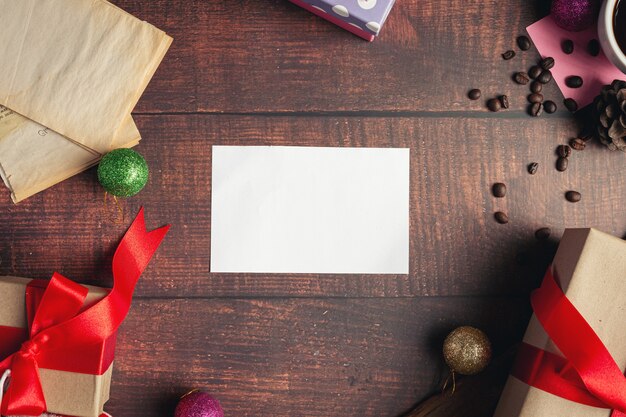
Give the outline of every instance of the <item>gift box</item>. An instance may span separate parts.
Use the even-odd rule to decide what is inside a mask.
[[[80,285],[56,273],[51,280],[36,280],[14,277],[0,277],[0,413],[4,416],[41,416],[44,412],[56,415],[80,417],[97,417],[102,415],[104,403],[108,400],[117,331],[129,311],[136,283],[167,232],[168,226],[147,233],[142,209],[121,241],[113,257],[113,288],[109,290],[96,287]],[[3,383],[8,376],[8,384]]]
[[[112,374],[115,343],[115,334],[108,339],[94,346],[89,353],[92,361],[92,368],[97,372],[93,374],[81,372],[68,372],[63,363],[68,358],[72,358],[74,352],[64,351],[58,363],[39,363],[39,372],[48,412],[84,417],[98,417],[103,411],[104,405],[109,398],[109,388]],[[28,338],[28,327],[47,286],[46,281],[12,277],[0,277],[0,294],[2,298],[0,305],[0,360],[17,351]],[[83,311],[108,294],[109,291],[98,287],[86,286],[89,292],[80,311]]]
[[[373,41],[378,34],[386,19],[393,5],[395,0],[289,0],[293,3],[339,26],[348,31],[369,41]]]
[[[623,374],[626,363],[626,261],[626,241],[593,229],[567,229],[564,234],[551,267],[548,271],[540,288],[532,293],[531,302],[534,312],[498,405],[494,417],[613,417],[626,415],[626,379]]]

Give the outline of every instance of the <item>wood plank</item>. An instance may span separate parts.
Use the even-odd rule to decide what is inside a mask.
[[[142,2],[131,0],[114,0],[121,7],[167,31],[175,40],[169,53],[136,110],[140,112],[196,112],[403,111],[484,111],[484,101],[470,102],[465,95],[470,88],[481,88],[486,96],[507,93],[511,99],[511,109],[522,111],[529,88],[515,85],[511,80],[512,72],[528,69],[539,57],[534,48],[510,61],[503,61],[500,54],[509,49],[516,49],[515,38],[545,13],[542,2],[483,0],[425,2],[418,0],[405,0],[397,2],[381,32],[381,36],[371,44],[335,26],[284,0],[175,1],[161,0]],[[561,96],[552,85],[546,95],[561,103]]]
[[[265,117],[183,115],[179,116],[140,116],[137,120],[145,139],[138,149],[145,154],[152,168],[151,182],[140,195],[123,202],[128,217],[122,222],[115,222],[115,206],[103,207],[103,193],[91,170],[18,205],[12,205],[4,189],[0,205],[0,273],[48,278],[55,269],[77,280],[110,285],[110,260],[115,246],[140,204],[146,207],[149,226],[172,222],[173,229],[138,287],[139,296],[195,297],[200,296],[385,296],[501,294],[523,295],[538,284],[564,227],[594,226],[619,236],[626,234],[626,218],[621,215],[626,197],[626,177],[618,174],[624,167],[624,153],[612,153],[593,143],[583,152],[574,152],[568,170],[561,174],[554,169],[556,145],[566,140],[575,130],[570,119],[538,119],[526,124],[514,119],[447,118]],[[209,274],[211,151],[212,144],[241,145],[391,146],[411,148],[411,249],[410,276],[289,274]],[[507,182],[509,195],[503,199],[494,199],[490,192],[492,182]],[[547,242],[537,242],[533,232],[544,225],[554,228],[553,238]],[[583,200],[576,204],[566,202],[563,193],[570,188],[582,192]],[[506,226],[495,223],[492,212],[505,209],[512,221]],[[541,170],[533,177],[526,172],[526,164],[538,160]],[[528,264],[520,265],[520,255],[526,254]]]
[[[453,328],[462,324],[472,324],[483,328],[491,337],[496,353],[502,352],[521,338],[529,316],[527,300],[514,298],[430,298],[411,299],[275,299],[137,300],[120,334],[111,397],[107,408],[114,416],[141,417],[171,416],[177,397],[191,389],[201,387],[219,397],[227,416],[317,417],[372,416],[394,416],[408,410],[416,402],[439,389],[447,373],[440,356],[440,348],[445,335]]]

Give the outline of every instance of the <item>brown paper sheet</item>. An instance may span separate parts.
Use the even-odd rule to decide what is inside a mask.
[[[0,104],[60,134],[101,154],[111,151],[112,144],[164,56],[172,41],[165,33],[151,25],[136,18],[104,0],[0,0],[0,43]]]
[[[47,407],[50,413],[83,417],[99,417],[103,410],[104,405],[109,398],[110,383],[113,370],[113,363],[103,375],[82,374],[41,368],[39,371]],[[14,277],[0,277],[0,294],[2,298],[0,305],[0,326],[18,327],[27,328],[25,300],[25,291],[30,279]],[[90,290],[82,310],[83,311],[106,295],[108,291],[99,287],[85,286]]]
[[[626,367],[626,333],[624,329],[626,314],[626,241],[593,229],[567,229],[563,236],[553,263],[555,275],[559,280],[566,295],[593,328],[623,371]],[[511,375],[508,380],[495,413],[493,417],[609,417],[612,412],[607,409],[590,407],[566,400],[525,384]],[[533,314],[524,338],[525,342],[545,350],[561,354],[550,340],[537,319]]]
[[[15,203],[19,202],[64,180],[85,170],[98,163],[102,155],[16,113],[0,105],[0,176],[10,190],[12,199]],[[113,144],[115,148],[136,146],[140,139],[140,135],[134,122],[129,115],[125,121]]]

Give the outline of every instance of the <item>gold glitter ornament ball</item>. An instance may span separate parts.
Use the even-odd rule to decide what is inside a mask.
[[[463,375],[474,375],[484,370],[491,360],[492,352],[491,344],[488,338],[484,332],[476,328],[469,326],[463,326],[455,329],[446,337],[443,347],[443,353],[445,361],[453,372]]]

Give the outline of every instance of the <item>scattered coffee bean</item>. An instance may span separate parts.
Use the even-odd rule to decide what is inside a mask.
[[[586,146],[586,142],[583,139],[579,138],[575,138],[571,140],[570,143],[571,148],[576,149],[574,150],[580,151],[584,150]]]
[[[562,172],[566,170],[568,166],[568,158],[562,157],[560,157],[557,159],[556,168],[559,172]]]
[[[517,44],[520,49],[524,51],[525,51],[529,50],[531,46],[531,42],[529,38],[526,36],[521,35],[517,39]]]
[[[529,174],[531,175],[535,175],[537,172],[539,164],[537,162],[533,162],[529,164],[527,168]]]
[[[565,81],[566,85],[570,88],[580,88],[583,84],[583,79],[579,76],[574,75],[566,78]]]
[[[481,90],[479,89],[473,89],[468,92],[468,96],[470,100],[478,100],[481,96]]]
[[[599,41],[597,39],[593,39],[588,42],[587,49],[588,53],[594,57],[599,55],[601,48]]]
[[[546,84],[552,80],[552,75],[550,71],[549,70],[545,70],[541,72],[541,74],[537,77],[537,81],[538,81],[543,84]]]
[[[569,111],[573,113],[577,111],[578,109],[578,105],[576,101],[574,99],[570,98],[566,98],[563,102],[565,106]]]
[[[541,240],[545,240],[549,238],[551,233],[551,229],[548,227],[544,227],[535,231],[535,235],[536,239]]]
[[[529,108],[529,112],[531,116],[536,117],[540,116],[543,112],[543,105],[540,103],[533,103]]]
[[[553,58],[551,57],[547,57],[543,59],[542,59],[539,64],[541,68],[542,68],[545,70],[549,70],[554,67],[555,62]]]
[[[572,40],[568,39],[566,40],[564,40],[561,45],[563,53],[568,54],[568,55],[573,53],[574,49],[574,44]]]
[[[531,80],[530,79],[527,73],[523,72],[516,72],[513,77],[513,79],[517,84],[524,85],[529,84],[527,83]]]
[[[515,53],[513,50],[509,50],[502,54],[502,58],[505,60],[509,60],[515,57]]]
[[[531,84],[530,89],[532,93],[540,93],[542,90],[543,86],[540,82],[536,81],[533,81]]]
[[[499,212],[494,213],[494,216],[497,222],[501,224],[505,224],[509,222],[509,219],[507,214],[499,211]]]
[[[568,158],[571,154],[571,148],[567,145],[559,145],[557,148],[557,155],[564,158]]]
[[[581,199],[581,195],[579,192],[575,191],[567,191],[565,194],[567,201],[574,203],[579,202]]]
[[[503,95],[499,97],[500,105],[501,103],[502,108],[507,109],[509,108],[509,103],[507,95]]]
[[[495,112],[497,112],[502,108],[500,100],[496,98],[492,98],[487,101],[487,106],[490,111]]]
[[[557,104],[550,100],[548,100],[543,103],[544,107],[544,110],[549,114],[556,112],[557,108]]]
[[[543,95],[539,93],[531,93],[527,98],[530,104],[531,103],[541,103],[543,100]]]
[[[542,69],[538,66],[534,66],[529,69],[528,74],[532,79],[534,79],[538,78],[542,71]]]
[[[492,192],[494,196],[494,197],[501,198],[505,197],[506,193],[506,185],[503,183],[494,183],[492,187]]]

